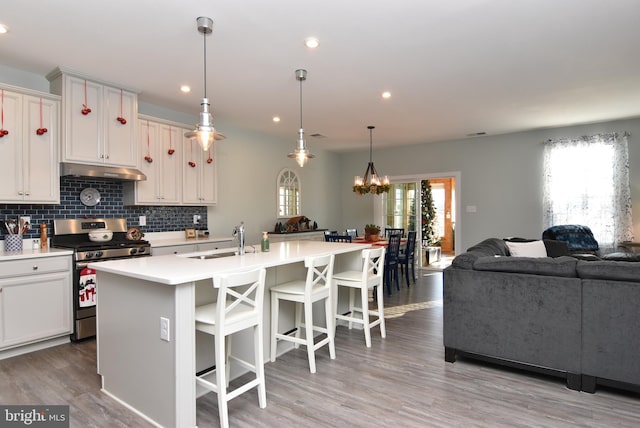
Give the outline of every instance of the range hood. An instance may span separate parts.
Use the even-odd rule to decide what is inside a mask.
[[[100,178],[111,179],[119,181],[143,181],[148,178],[140,171],[134,168],[114,167],[92,165],[68,163],[60,163],[60,176],[67,176],[93,178]]]

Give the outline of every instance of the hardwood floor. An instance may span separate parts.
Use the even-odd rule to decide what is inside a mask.
[[[331,361],[326,348],[316,351],[318,373],[310,375],[305,348],[286,353],[274,363],[266,363],[267,408],[259,409],[256,391],[244,394],[229,403],[230,425],[237,427],[599,427],[636,427],[640,425],[640,396],[601,388],[594,395],[568,390],[561,379],[533,374],[463,359],[451,364],[444,361],[442,341],[441,273],[416,271],[420,276],[418,284],[384,299],[388,310],[387,339],[381,339],[377,327],[372,332],[372,348],[366,349],[362,332],[338,326],[336,336],[336,359]],[[147,427],[151,425],[100,392],[100,380],[95,371],[95,341],[60,346],[0,361],[0,402],[4,404],[70,404],[71,427]],[[198,423],[200,427],[219,426],[215,393],[198,399]]]

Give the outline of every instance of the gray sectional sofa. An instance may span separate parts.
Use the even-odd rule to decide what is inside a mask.
[[[640,263],[623,261],[586,261],[567,256],[532,258],[528,257],[511,257],[505,240],[491,237],[454,258],[451,266],[444,270],[443,301],[445,361],[455,362],[457,356],[465,356],[564,377],[570,389],[594,392],[598,384],[640,392]],[[558,255],[554,242],[545,242],[549,254]]]

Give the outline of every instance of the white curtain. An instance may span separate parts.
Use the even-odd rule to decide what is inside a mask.
[[[620,241],[633,241],[632,226],[627,134],[609,133],[583,137],[550,140],[545,143],[544,156],[544,189],[543,204],[545,228],[555,225],[576,224],[588,226],[592,231],[603,253],[611,252]]]

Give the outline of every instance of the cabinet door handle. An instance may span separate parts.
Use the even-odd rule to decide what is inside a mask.
[[[21,191],[18,191],[18,195],[22,196],[23,195],[25,194]]]
[[[36,270],[38,270],[38,266],[37,265],[33,265],[32,269],[35,271]]]

